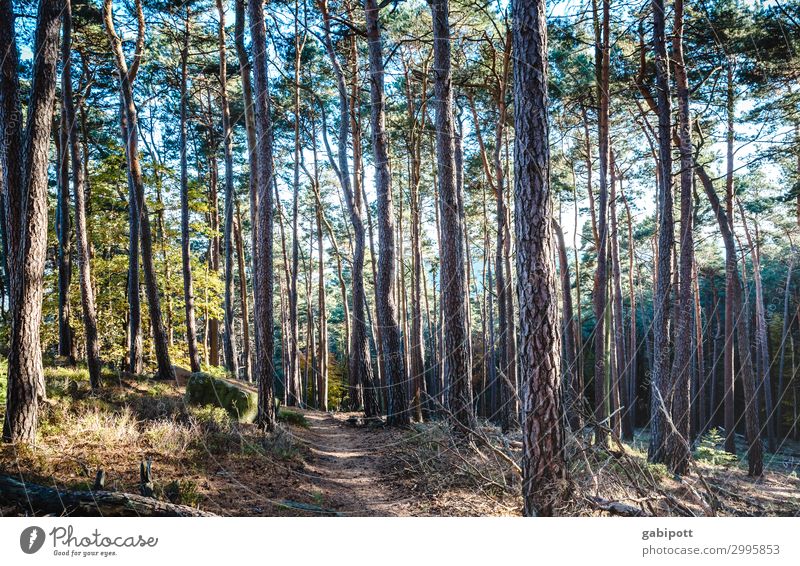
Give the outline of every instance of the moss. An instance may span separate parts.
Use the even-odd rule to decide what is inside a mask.
[[[254,422],[257,412],[257,395],[233,382],[216,378],[204,372],[193,373],[187,383],[185,399],[188,404],[197,406],[210,405],[223,408],[234,418],[240,422]]]

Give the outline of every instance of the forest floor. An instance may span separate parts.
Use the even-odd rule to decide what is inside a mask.
[[[98,394],[89,391],[87,371],[50,367],[46,369],[48,401],[43,405],[37,442],[31,447],[0,445],[0,473],[60,489],[90,490],[98,469],[106,472],[106,489],[139,493],[139,463],[151,460],[155,497],[225,516],[447,516],[519,515],[521,511],[520,482],[513,461],[520,459],[520,434],[502,435],[496,427],[484,422],[471,440],[453,435],[445,422],[417,423],[406,429],[385,428],[381,423],[365,423],[357,414],[281,408],[275,433],[264,437],[252,425],[233,422],[221,408],[186,406],[182,385],[107,373],[104,387]],[[800,445],[790,442],[779,454],[766,454],[767,471],[761,479],[748,478],[744,456],[726,455],[718,446],[719,438],[709,434],[695,452],[696,464],[689,476],[674,479],[663,467],[646,463],[646,434],[638,433],[634,441],[604,451],[586,447],[584,438],[571,437],[568,443],[573,481],[573,502],[561,512],[568,515],[615,514],[607,505],[611,501],[655,515],[800,515]],[[25,515],[36,511],[3,499],[0,492],[0,515]]]

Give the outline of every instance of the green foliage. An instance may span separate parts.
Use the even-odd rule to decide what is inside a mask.
[[[283,408],[280,408],[277,414],[277,418],[280,422],[304,428],[309,428],[309,422],[303,414]]]
[[[198,507],[203,498],[199,491],[196,483],[187,479],[174,480],[168,484],[163,488],[163,494],[167,499],[173,503],[191,506]]]
[[[699,461],[707,462],[713,465],[730,465],[737,462],[737,456],[729,453],[720,447],[724,445],[724,439],[717,428],[713,428],[703,436],[699,444],[694,453],[694,458]]]
[[[221,408],[211,405],[202,405],[204,406],[190,408],[190,414],[192,421],[196,423],[203,431],[217,432],[221,433],[230,431],[233,425],[233,422],[228,412]]]

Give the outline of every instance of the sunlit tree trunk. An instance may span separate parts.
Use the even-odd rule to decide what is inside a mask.
[[[255,374],[258,385],[258,413],[256,421],[261,430],[271,431],[274,426],[273,382],[274,376],[273,283],[273,199],[272,195],[273,175],[273,148],[268,71],[268,58],[266,32],[263,5],[259,2],[251,1],[248,5],[248,10],[252,42],[254,77],[256,148],[258,155],[258,183],[257,187],[258,209],[257,222],[258,236],[254,278],[258,279],[254,317],[256,329],[257,350]]]
[[[226,367],[235,377],[239,377],[238,351],[234,326],[234,241],[233,230],[235,219],[235,203],[236,199],[233,176],[233,136],[227,90],[227,57],[226,50],[225,13],[222,0],[216,0],[219,21],[218,26],[219,61],[220,100],[222,115],[222,120],[225,169],[225,197],[224,244],[224,300],[225,322],[224,347]]]
[[[84,326],[87,364],[92,388],[99,388],[101,380],[101,364],[97,324],[97,316],[94,289],[92,284],[89,241],[88,237],[84,170],[83,157],[80,150],[74,105],[71,78],[71,62],[69,58],[71,43],[71,1],[67,0],[63,17],[64,35],[62,46],[64,57],[64,67],[62,71],[62,93],[66,115],[69,151],[71,157],[77,255],[82,310]]]
[[[157,278],[153,261],[151,228],[145,200],[143,176],[139,159],[138,140],[138,125],[137,112],[133,97],[133,82],[141,57],[141,50],[137,50],[130,69],[126,61],[121,41],[114,28],[112,10],[112,0],[104,0],[104,21],[106,32],[111,44],[119,80],[124,112],[126,119],[126,135],[125,146],[131,181],[134,190],[136,214],[141,227],[140,236],[142,264],[145,276],[145,286],[148,302],[158,369],[158,378],[168,380],[175,380],[175,374],[170,357],[167,338],[162,318]],[[136,7],[139,35],[143,38],[144,30],[144,17],[140,1],[136,0]]]
[[[64,3],[60,0],[41,0],[39,5],[33,52],[37,54],[34,62],[24,136],[17,69],[19,61],[15,33],[15,18],[11,1],[0,2],[0,94],[0,121],[4,126],[0,136],[0,154],[5,195],[6,232],[8,240],[9,287],[11,299],[11,330],[8,363],[7,402],[2,436],[5,441],[34,442],[38,423],[38,401],[45,396],[40,337],[43,279],[47,240],[47,176],[48,150],[54,104],[60,18]]]
[[[513,71],[515,114],[514,174],[517,289],[519,300],[519,364],[522,388],[522,409],[523,453],[522,458],[524,515],[554,515],[559,503],[565,499],[567,490],[567,471],[564,455],[564,435],[559,394],[561,362],[555,267],[553,263],[552,212],[549,172],[550,168],[547,78],[547,40],[545,2],[541,0],[518,0],[513,5],[513,46],[516,63]]]
[[[180,182],[181,204],[181,238],[183,283],[186,323],[186,336],[191,372],[200,372],[200,361],[197,342],[194,302],[194,293],[191,262],[190,239],[190,224],[188,186],[187,137],[188,90],[188,79],[189,17],[188,8],[184,16],[184,24],[181,53],[181,91],[180,114]]]

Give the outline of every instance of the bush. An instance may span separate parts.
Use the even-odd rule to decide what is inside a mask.
[[[203,498],[199,491],[196,483],[190,480],[175,480],[166,485],[163,490],[163,494],[167,499],[173,503],[197,507]]]
[[[309,428],[309,424],[308,421],[304,415],[300,413],[284,409],[285,408],[279,408],[277,412],[277,419],[278,421],[304,428]]]
[[[722,447],[724,444],[724,439],[717,428],[713,428],[702,437],[700,442],[694,453],[694,458],[699,461],[704,461],[714,465],[729,465],[737,462],[737,456],[726,452]]]

